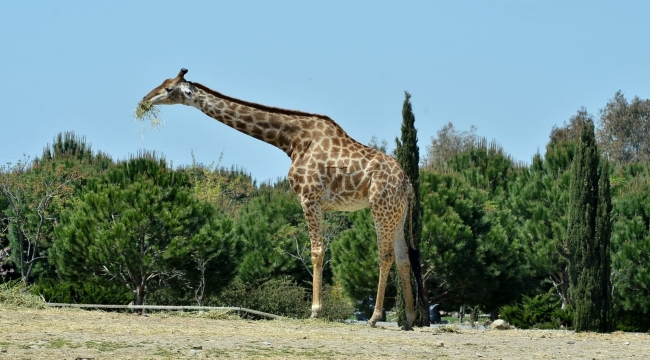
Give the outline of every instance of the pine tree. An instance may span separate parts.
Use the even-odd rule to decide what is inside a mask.
[[[56,266],[59,277],[77,283],[94,282],[101,285],[121,286],[133,291],[135,305],[142,305],[149,294],[179,282],[181,286],[189,285],[199,290],[196,294],[202,299],[204,294],[214,292],[227,284],[235,275],[241,252],[241,241],[234,231],[232,221],[216,213],[217,209],[213,205],[196,200],[190,193],[188,176],[168,167],[166,161],[150,153],[142,153],[135,157],[112,166],[101,176],[89,179],[76,201],[75,205],[62,213],[59,225],[55,229],[55,240],[50,253],[50,261]]]
[[[401,127],[401,141],[396,138],[396,155],[398,161],[408,176],[414,191],[414,197],[411,210],[411,220],[405,222],[405,238],[408,244],[413,243],[415,247],[414,249],[409,247],[409,255],[417,289],[417,298],[416,303],[420,303],[421,308],[418,308],[416,321],[422,326],[429,326],[428,309],[428,305],[424,299],[420,269],[419,250],[418,250],[422,232],[422,221],[423,213],[420,200],[419,153],[419,148],[417,144],[417,131],[414,125],[415,119],[412,109],[412,105],[410,101],[411,95],[405,91],[405,98],[403,104],[402,114],[403,120]],[[401,290],[398,291],[401,298]]]
[[[580,140],[572,167],[570,195],[568,242],[569,260],[570,296],[574,309],[574,326],[576,331],[604,331],[608,328],[609,300],[602,300],[604,292],[608,292],[609,272],[609,248],[610,226],[608,218],[611,208],[607,186],[599,192],[599,180],[598,171],[599,155],[595,140],[593,122],[585,110],[580,110],[579,115],[584,123],[580,136]],[[609,176],[602,171],[601,182],[608,181],[602,178]],[[604,209],[598,210],[599,204]],[[603,170],[608,170],[606,165]],[[603,198],[599,201],[599,195]]]

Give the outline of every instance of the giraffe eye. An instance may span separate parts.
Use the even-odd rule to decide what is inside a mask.
[[[168,87],[164,89],[168,92],[172,92],[174,89],[172,87]]]

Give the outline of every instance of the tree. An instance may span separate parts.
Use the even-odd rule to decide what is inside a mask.
[[[574,308],[574,326],[576,331],[606,331],[610,326],[602,321],[608,318],[608,301],[601,301],[602,297],[609,288],[606,284],[609,280],[609,274],[604,274],[604,264],[609,261],[602,258],[609,247],[607,229],[609,225],[604,223],[609,219],[597,217],[599,204],[607,208],[600,211],[608,216],[607,199],[599,200],[597,196],[607,194],[607,190],[598,191],[599,179],[598,173],[599,155],[595,140],[593,121],[583,108],[579,113],[584,120],[577,151],[572,167],[568,231],[570,298]],[[601,172],[601,176],[609,176]],[[608,243],[602,245],[601,240]]]
[[[567,309],[569,297],[568,257],[567,234],[570,179],[570,169],[575,150],[575,142],[551,137],[552,139],[547,146],[545,156],[535,155],[530,167],[520,170],[516,181],[510,186],[507,207],[511,211],[517,225],[520,229],[520,236],[526,249],[532,277],[536,279],[538,286],[545,287],[544,282],[550,281],[561,301],[561,309]],[[546,289],[540,289],[543,293]]]
[[[598,194],[597,202],[595,238],[595,271],[597,298],[596,307],[599,313],[599,332],[609,332],[613,327],[612,313],[611,270],[611,252],[610,248],[612,228],[611,217],[612,206],[610,188],[609,162],[603,158],[599,171]]]
[[[385,139],[379,140],[376,136],[372,136],[370,141],[368,144],[368,146],[385,154],[387,153],[388,149],[388,143]]]
[[[8,204],[2,215],[8,225],[7,233],[9,240],[13,261],[25,282],[31,281],[35,268],[42,271],[43,265],[47,264],[48,250],[52,242],[51,233],[60,210],[70,195],[74,192],[75,182],[79,180],[81,174],[75,169],[66,168],[62,163],[53,163],[46,166],[37,166],[37,162],[31,162],[27,159],[12,166],[7,166],[0,168],[0,191],[4,196]]]
[[[618,168],[616,173],[611,179],[613,196],[614,217],[611,242],[612,260],[612,282],[613,304],[616,321],[616,327],[621,330],[643,332],[650,330],[650,216],[650,163],[641,164],[631,163]]]
[[[369,208],[348,214],[348,218],[351,224],[350,228],[343,231],[331,246],[332,265],[336,278],[341,284],[345,293],[352,299],[357,300],[373,297],[376,293],[376,289],[380,274],[376,271],[378,255],[376,231]],[[393,287],[388,286],[386,298],[394,294]]]
[[[198,205],[207,209],[208,214],[214,211],[214,215],[207,218],[207,223],[200,228],[193,236],[178,236],[173,238],[164,256],[170,268],[182,271],[185,275],[178,279],[171,279],[171,283],[175,286],[176,293],[184,299],[183,290],[190,290],[193,299],[199,306],[203,305],[204,301],[208,296],[218,294],[237,274],[239,260],[242,256],[242,241],[236,230],[235,221],[219,211],[215,211],[203,203]]]
[[[5,224],[13,261],[19,271],[24,281],[30,281],[35,277],[54,275],[54,269],[47,265],[48,252],[53,240],[53,230],[62,210],[68,205],[70,199],[90,175],[106,168],[113,160],[101,153],[94,153],[83,137],[76,135],[72,132],[58,133],[51,145],[46,146],[41,157],[33,160],[27,159],[0,168],[0,193],[3,197],[4,206],[0,206],[0,227]]]
[[[626,164],[632,162],[647,162],[650,158],[650,99],[642,100],[636,97],[629,103],[619,89],[600,114],[599,128],[597,132],[598,145],[611,161],[618,165]]]
[[[264,281],[282,276],[288,276],[298,284],[305,285],[311,281],[311,266],[306,245],[310,243],[307,227],[301,207],[295,196],[291,193],[288,181],[283,181],[272,185],[262,185],[257,195],[247,204],[242,208],[238,221],[238,232],[244,239],[244,255],[238,271],[238,276],[245,284],[260,283]],[[330,278],[331,274],[324,265],[324,279]]]
[[[227,223],[215,221],[215,208],[210,204],[198,201],[190,194],[188,176],[168,168],[165,161],[154,154],[142,153],[108,169],[103,176],[89,180],[73,207],[63,213],[60,224],[55,231],[57,239],[52,249],[52,261],[56,266],[60,276],[71,281],[97,281],[123,285],[133,291],[136,305],[144,304],[148,294],[174,280],[188,282],[193,278],[187,269],[190,264],[198,264],[198,273],[202,280],[206,270],[215,271],[215,280],[224,285],[228,283],[235,272],[238,245],[236,236],[232,236]],[[179,263],[189,264],[182,267],[174,265]]]
[[[414,125],[415,119],[412,109],[412,105],[410,100],[411,95],[406,91],[402,111],[401,140],[396,138],[396,158],[409,178],[414,193],[412,201],[408,209],[410,212],[408,221],[404,223],[405,240],[408,244],[412,244],[413,248],[409,245],[409,257],[417,291],[418,296],[416,302],[420,303],[420,311],[415,313],[418,319],[418,322],[422,326],[429,326],[428,308],[428,304],[423,294],[419,252],[419,247],[422,231],[422,218],[423,214],[420,201],[419,150],[417,143],[417,131]],[[401,295],[401,289],[397,291]]]
[[[473,187],[461,174],[455,173],[443,174],[425,170],[421,174],[422,204],[425,209],[423,221],[423,229],[421,246],[423,275],[432,302],[440,303],[443,308],[466,304],[478,306],[488,311],[492,311],[518,298],[525,289],[530,277],[524,249],[518,238],[518,229],[508,209],[502,209],[491,200],[487,191]]]
[[[254,194],[256,190],[256,185],[250,174],[236,167],[229,170],[221,167],[217,164],[203,165],[196,162],[192,153],[192,165],[178,170],[188,173],[190,179],[192,192],[196,198],[202,201],[210,202],[227,213],[233,215],[246,203],[247,203]]]
[[[512,188],[525,167],[511,158],[497,142],[474,138],[462,151],[452,152],[445,162],[434,162],[427,170],[422,172],[421,193],[425,214],[422,241],[420,245],[423,256],[423,270],[426,286],[436,290],[428,292],[432,301],[441,302],[444,307],[467,304],[480,307],[491,312],[492,317],[496,317],[498,307],[515,299],[526,290],[531,276],[519,227],[515,225],[516,221],[509,208],[512,199]]]
[[[437,132],[437,137],[432,137],[431,142],[426,149],[426,154],[423,161],[423,168],[431,168],[438,164],[445,164],[455,156],[471,149],[478,140],[475,126],[471,126],[469,131],[459,131],[455,129],[453,123],[450,122]]]

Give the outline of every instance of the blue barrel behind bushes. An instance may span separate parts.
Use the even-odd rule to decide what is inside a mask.
[[[429,315],[430,323],[433,324],[440,324],[441,322],[441,315],[439,309],[439,304],[434,304],[429,306]]]

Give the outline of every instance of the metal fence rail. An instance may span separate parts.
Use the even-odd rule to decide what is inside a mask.
[[[220,307],[198,306],[170,306],[148,305],[114,305],[92,304],[80,304],[58,303],[46,303],[47,306],[54,307],[83,308],[108,309],[121,309],[144,310],[171,310],[182,311],[189,310],[187,311],[214,310],[231,311],[240,313],[243,312],[272,319],[280,319],[283,317],[276,315],[240,307]]]

